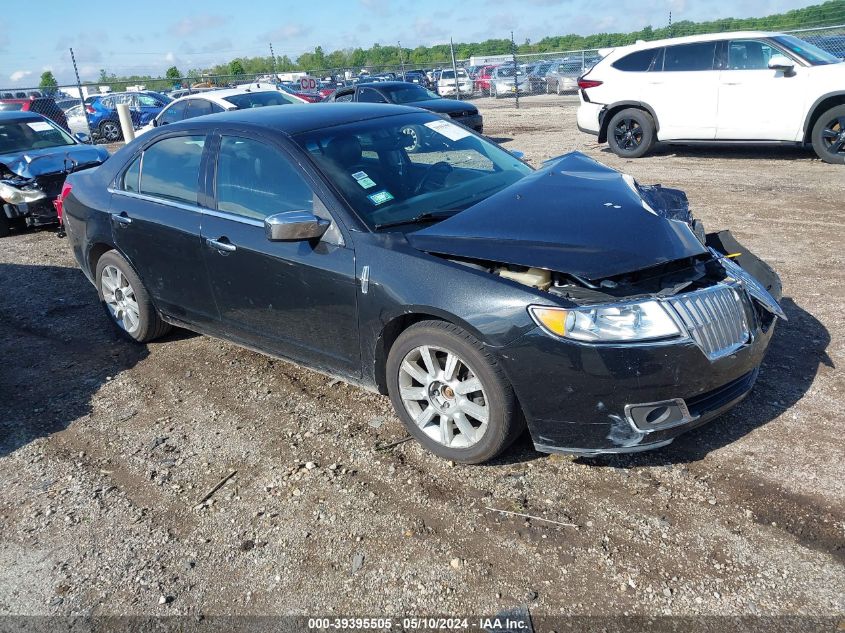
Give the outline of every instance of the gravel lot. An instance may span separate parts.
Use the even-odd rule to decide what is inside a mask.
[[[528,606],[533,614],[762,614],[845,615],[845,490],[842,413],[845,365],[843,171],[797,149],[667,148],[639,161],[624,161],[576,130],[574,100],[537,96],[514,103],[479,100],[488,134],[534,163],[576,149],[632,174],[640,181],[682,188],[708,229],[731,228],[740,241],[770,262],[782,275],[788,323],[781,323],[753,394],[734,411],[656,453],[588,460],[534,453],[526,436],[498,462],[469,468],[436,459],[410,442],[382,451],[376,448],[405,436],[386,399],[217,340],[182,332],[143,347],[119,340],[62,240],[45,230],[2,239],[0,271],[0,614],[493,614],[511,607]],[[574,525],[567,527],[491,512],[489,507],[535,515]],[[234,474],[207,502],[197,503],[233,470]]]

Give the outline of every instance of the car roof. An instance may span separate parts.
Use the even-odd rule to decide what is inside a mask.
[[[781,34],[776,32],[758,31],[738,31],[736,32],[727,32],[702,34],[657,40],[649,41],[639,41],[633,44],[616,47],[608,47],[613,53],[654,48],[665,46],[714,41],[722,41],[736,39],[765,38]]]
[[[39,121],[45,118],[38,114],[32,112],[17,110],[12,111],[0,111],[0,122],[10,123],[11,122]]]
[[[248,89],[244,88],[222,89],[213,89],[200,93],[198,92],[184,95],[173,100],[168,106],[172,105],[173,103],[185,101],[191,99],[199,98],[216,102],[220,105],[229,106],[234,106],[234,104],[226,100],[227,97],[244,94],[272,92],[281,92],[272,85],[268,83],[268,88],[258,88]]]
[[[417,85],[409,82],[401,81],[396,81],[374,82],[370,82],[358,83],[357,86],[360,87],[388,88],[393,87],[413,87]]]
[[[167,129],[172,130],[177,125],[187,127],[197,122],[245,124],[255,126],[272,128],[288,135],[293,135],[303,132],[390,116],[426,112],[417,108],[386,104],[350,103],[340,105],[332,103],[300,104],[232,110],[222,113],[203,116],[168,125]]]

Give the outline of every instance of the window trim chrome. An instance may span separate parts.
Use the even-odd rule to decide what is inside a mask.
[[[225,212],[223,212],[163,198],[159,198],[151,195],[126,191],[109,187],[108,192],[114,194],[136,199],[160,204],[213,217],[230,220],[257,227],[262,228],[265,224],[261,221]]]

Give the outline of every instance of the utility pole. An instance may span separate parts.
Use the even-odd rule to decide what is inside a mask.
[[[670,37],[674,36],[673,35],[672,18],[672,13],[670,9],[669,14],[669,22],[668,24]]]
[[[271,55],[272,65],[273,79],[274,83],[278,81],[278,77],[276,71],[276,59],[274,54],[272,42],[269,45]]]
[[[85,96],[83,93],[73,50],[71,46],[69,49],[76,78],[77,87],[79,92],[82,111],[82,113],[85,118],[88,131],[91,142],[93,143],[93,135],[85,106]]]
[[[402,74],[402,78],[403,82],[406,81],[405,67],[404,63],[403,50],[402,52],[401,42],[397,42],[399,53],[400,62]]]
[[[516,56],[516,47],[514,39],[513,31],[511,31],[511,47],[512,57],[514,68],[514,81],[515,99],[515,103],[516,109],[519,109],[519,70],[517,65]]]
[[[453,69],[455,85],[455,89],[456,99],[459,100],[461,99],[458,77],[456,61],[453,42],[452,38],[450,36],[450,43],[451,57]]]

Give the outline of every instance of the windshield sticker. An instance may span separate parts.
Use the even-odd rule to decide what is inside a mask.
[[[368,189],[375,186],[376,184],[370,177],[365,177],[358,180],[357,181],[360,186],[365,189]]]
[[[363,171],[359,171],[357,172],[352,174],[352,177],[356,180],[360,180],[364,179],[368,177],[367,173]]]
[[[383,190],[367,196],[375,205],[380,205],[394,199],[394,196],[386,190]]]
[[[455,124],[445,120],[437,120],[425,124],[426,127],[454,141],[457,141],[471,135],[470,132]]]
[[[52,131],[53,127],[49,123],[42,121],[38,121],[36,122],[32,122],[27,124],[31,129],[37,132]]]

